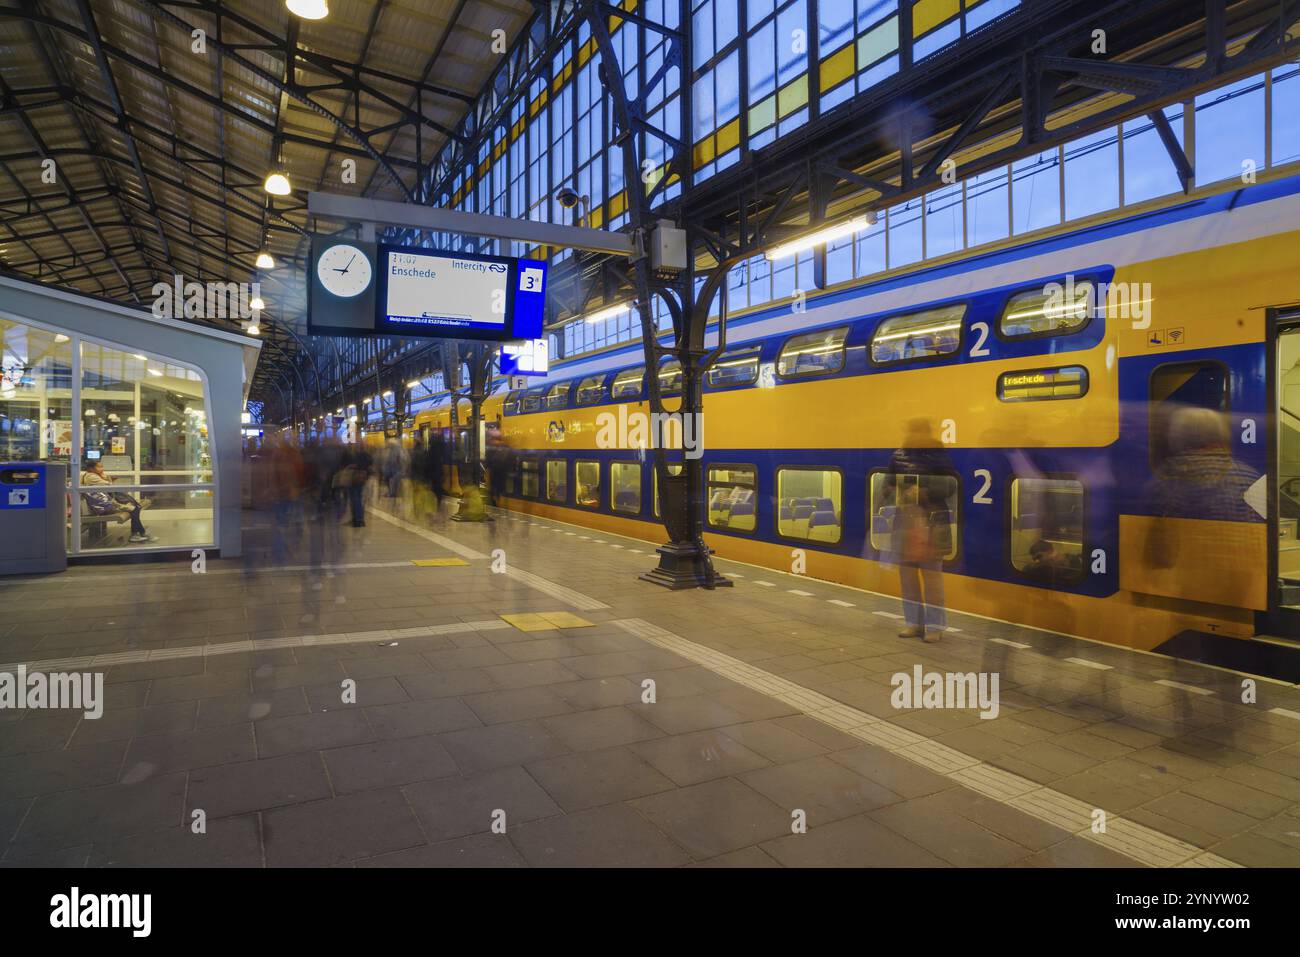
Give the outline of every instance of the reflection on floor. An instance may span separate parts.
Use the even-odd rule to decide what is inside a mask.
[[[388,516],[371,510],[366,527],[307,525],[273,565],[275,526],[268,514],[247,512],[250,558],[210,561],[203,576],[182,563],[80,568],[45,579],[0,584],[8,613],[0,623],[0,661],[106,673],[106,714],[90,721],[79,712],[0,712],[0,843],[3,865],[653,865],[1294,866],[1300,863],[1300,688],[1261,678],[1255,703],[1243,704],[1240,674],[956,614],[939,644],[902,639],[894,600],[724,561],[735,589],[670,593],[636,579],[654,562],[653,545],[513,514],[482,524],[411,520],[398,504]],[[976,707],[894,707],[896,680],[921,673],[998,676],[998,716],[984,719]],[[189,829],[193,810],[206,812],[206,834]]]
[[[1248,640],[1218,634],[1189,630],[1175,636],[1154,649],[1157,653],[1277,679],[1292,684],[1300,682],[1300,645],[1256,639]]]

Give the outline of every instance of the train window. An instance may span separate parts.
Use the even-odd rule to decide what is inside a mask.
[[[575,466],[575,484],[576,492],[575,501],[577,505],[592,508],[600,507],[600,466],[598,461],[576,461]]]
[[[611,508],[615,511],[631,513],[639,513],[641,509],[641,466],[639,462],[613,462],[610,467],[611,481],[610,485],[611,499]]]
[[[562,409],[568,406],[570,383],[558,383],[551,387],[546,394],[545,402],[547,409]]]
[[[1088,392],[1089,378],[1087,369],[1081,366],[1068,366],[1057,368],[1007,372],[1000,375],[997,382],[997,393],[999,400],[1007,402],[1080,398]]]
[[[926,557],[948,561],[956,557],[959,538],[959,481],[954,475],[878,472],[871,474],[869,485],[869,540],[872,548],[889,560],[919,560]]]
[[[611,398],[616,399],[625,398],[639,398],[642,391],[645,370],[645,366],[634,369],[626,370],[616,375],[611,386]]]
[[[503,410],[506,415],[515,415],[518,411],[519,400],[521,393],[516,391],[512,391],[507,395],[503,405]]]
[[[756,382],[759,374],[760,347],[750,347],[742,350],[736,350],[722,354],[708,373],[708,384],[712,387],[720,387],[744,385]]]
[[[778,521],[778,533],[785,537],[832,543],[840,541],[842,524],[842,476],[838,470],[823,470],[787,468],[777,471]]]
[[[683,374],[680,361],[674,359],[663,363],[658,374],[659,386],[661,395],[679,394],[682,389]]]
[[[871,342],[871,358],[874,363],[887,364],[954,354],[960,346],[962,324],[966,310],[966,304],[955,304],[887,318],[877,326]]]
[[[604,386],[605,374],[587,377],[579,382],[576,392],[576,405],[585,405],[599,403],[604,397]]]
[[[658,470],[652,466],[651,472],[654,477],[653,484],[654,488],[653,505],[654,514],[656,518],[660,518],[660,489],[658,477]],[[670,462],[666,464],[668,473],[675,476],[681,474],[683,467],[682,463],[674,463]]]
[[[756,468],[751,465],[717,465],[709,468],[707,474],[708,522],[715,527],[744,531],[753,531],[756,527]]]
[[[560,459],[551,459],[546,462],[546,496],[548,500],[558,502],[567,502],[567,461]]]
[[[845,341],[849,327],[844,326],[834,329],[821,331],[795,336],[786,341],[778,357],[777,372],[780,377],[787,378],[832,374],[843,369],[845,361]]]
[[[1083,576],[1083,515],[1084,495],[1082,483],[1072,478],[1055,477],[1051,478],[1014,478],[1011,484],[1011,561],[1014,568],[1030,579],[1045,584],[1080,581]]]
[[[1230,380],[1228,367],[1216,361],[1173,363],[1160,365],[1151,374],[1149,385],[1149,437],[1150,463],[1153,471],[1159,470],[1170,458],[1193,449],[1193,442],[1212,445],[1229,443],[1229,422],[1226,414],[1229,410]],[[1208,410],[1217,413],[1217,417],[1186,415],[1188,409]]]
[[[1093,284],[1084,282],[1069,286],[1053,283],[1043,288],[1018,293],[1010,297],[1000,319],[999,330],[1002,336],[1013,339],[1076,333],[1086,326],[1092,315]]]
[[[536,412],[541,410],[545,390],[545,386],[536,389],[525,392],[521,397],[519,407],[520,413],[527,413]]]
[[[537,460],[533,459],[521,461],[521,495],[526,498],[539,498],[539,465]]]

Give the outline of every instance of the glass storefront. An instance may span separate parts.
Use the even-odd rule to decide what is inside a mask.
[[[120,350],[101,342],[0,318],[0,461],[48,461],[68,464],[67,541],[70,554],[123,550],[210,547],[216,542],[216,490],[208,429],[206,385],[200,371],[171,359]]]

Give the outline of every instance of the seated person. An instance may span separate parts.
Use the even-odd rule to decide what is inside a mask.
[[[132,543],[146,543],[156,541],[156,537],[149,535],[140,518],[140,513],[145,506],[130,496],[123,493],[112,493],[104,489],[95,489],[81,493],[93,515],[113,515],[124,514],[128,515],[131,523],[131,534],[128,540]],[[111,486],[114,480],[105,474],[102,461],[97,460],[88,463],[86,469],[81,473],[80,482],[83,488],[90,486]]]
[[[1039,539],[1029,549],[1030,564],[1023,569],[1026,576],[1035,581],[1045,584],[1054,584],[1058,581],[1068,579],[1074,575],[1075,568],[1068,555],[1058,550],[1053,543],[1045,539]]]

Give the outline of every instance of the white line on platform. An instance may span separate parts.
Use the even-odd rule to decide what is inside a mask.
[[[813,597],[813,593],[795,589],[786,589],[789,593],[805,597]]]
[[[873,612],[875,615],[901,621],[904,617],[903,615],[891,612],[878,610]]]
[[[1157,679],[1155,683],[1161,685],[1205,696],[1210,696],[1216,694],[1213,690],[1187,684],[1167,679]]]
[[[1270,713],[1297,720],[1300,720],[1300,712],[1298,712],[1279,707],[1270,708]]]
[[[168,648],[164,648],[55,659],[48,659],[0,665],[0,672],[13,672],[21,663],[30,671],[53,672],[186,658],[201,657],[336,644],[358,644],[400,641],[404,639],[470,632],[507,629],[514,627],[502,619],[485,620],[408,628],[349,633],[313,634],[273,639],[261,639]]]
[[[1029,644],[1018,642],[1003,638],[997,637],[991,637],[989,641],[1023,650],[1033,648]]]
[[[601,610],[609,607],[605,603],[509,564],[505,573],[508,577],[581,610]],[[377,509],[372,510],[385,520],[437,544],[466,558],[483,559],[489,557],[449,538],[387,514]]]
[[[1113,666],[1076,657],[1068,657],[1063,660],[1074,664],[1098,670],[1113,670]]]
[[[837,599],[829,599],[828,602],[838,606],[851,608],[857,606],[853,603]]]
[[[755,580],[754,584],[761,586],[768,587],[776,587],[773,583],[765,581],[759,580]]]
[[[613,625],[753,690],[780,701],[829,726],[946,777],[966,787],[1056,827],[1151,867],[1210,866],[1205,850],[1127,819],[1109,815],[1105,834],[1093,833],[1093,805],[986,763],[946,745],[797,684],[788,679],[682,637],[641,619],[614,620]],[[1240,866],[1214,855],[1217,866]]]
[[[435,544],[463,558],[471,560],[485,560],[488,556],[445,536],[436,533],[415,524],[391,515],[377,508],[372,508],[371,512],[383,520]]]

